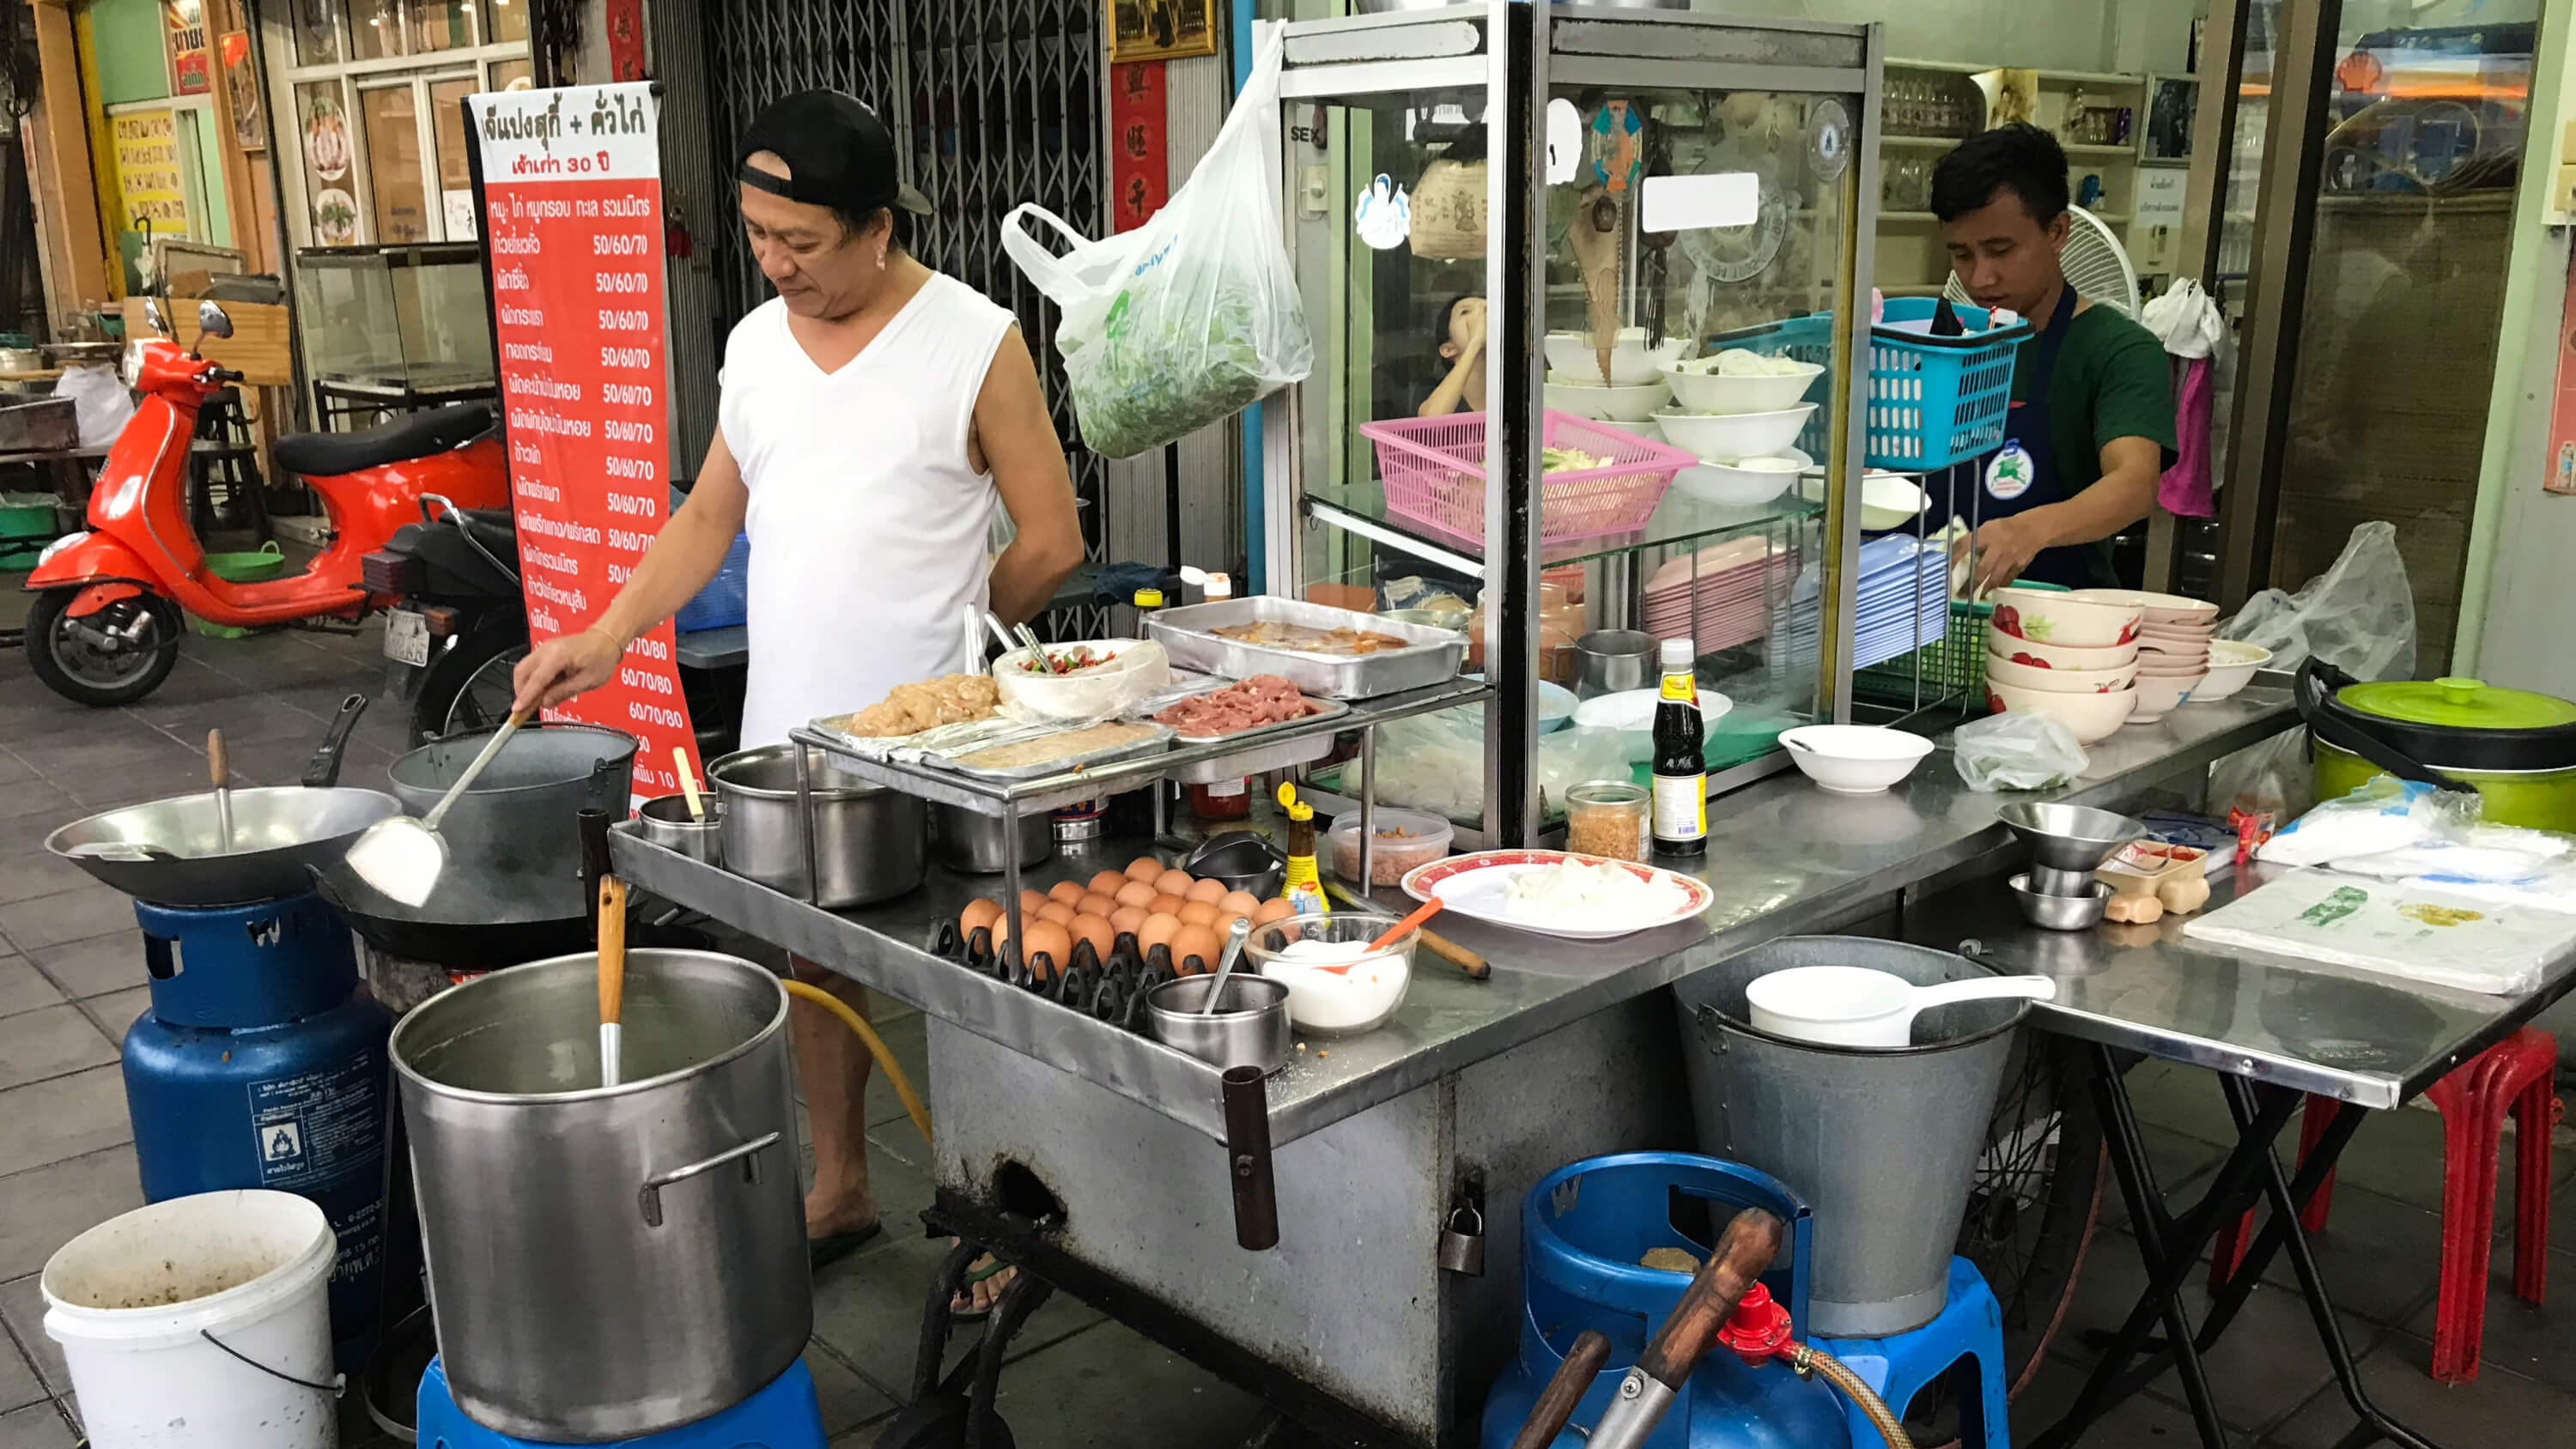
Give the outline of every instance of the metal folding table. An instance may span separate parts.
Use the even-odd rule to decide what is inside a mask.
[[[1905,939],[1957,948],[2000,971],[2051,974],[2061,991],[2034,1013],[2033,1024],[2092,1044],[2093,1090],[2113,1165],[2141,1251],[2148,1285],[2064,1418],[2029,1441],[2034,1449],[2068,1449],[2099,1417],[2171,1367],[2178,1373],[2203,1445],[2218,1449],[2227,1443],[2202,1361],[2228,1329],[2276,1253],[2287,1250],[2327,1359],[2359,1422],[2341,1443],[2347,1449],[2384,1439],[2415,1449],[2430,1449],[2430,1441],[2392,1419],[2369,1398],[2298,1217],[2369,1111],[2399,1107],[2576,986],[2576,950],[2551,962],[2540,990],[2518,997],[2480,995],[2322,963],[2208,946],[2183,936],[2184,918],[2064,934],[2024,925],[1999,880],[1987,879],[1922,899],[1908,908]],[[2180,1214],[2167,1210],[2122,1073],[2142,1054],[2215,1073],[2239,1135],[2209,1186]],[[2270,1204],[2269,1220],[2195,1327],[2181,1290],[2219,1231],[2259,1201]],[[2284,1172],[2272,1145],[2307,1093],[2332,1098],[2340,1108],[2293,1175]],[[2281,872],[2255,865],[2212,880],[2211,910]]]

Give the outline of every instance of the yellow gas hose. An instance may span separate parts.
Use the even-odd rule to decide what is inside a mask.
[[[1802,1374],[1811,1372],[1820,1375],[1863,1410],[1890,1449],[1913,1449],[1912,1443],[1898,1418],[1855,1372],[1825,1351],[1810,1344],[1800,1343],[1788,1355],[1791,1366]]]
[[[846,1003],[822,989],[798,980],[784,979],[781,984],[791,994],[819,1005],[838,1018],[858,1036],[893,1086],[909,1116],[926,1140],[932,1140],[932,1125],[927,1109],[885,1043],[866,1021]]]

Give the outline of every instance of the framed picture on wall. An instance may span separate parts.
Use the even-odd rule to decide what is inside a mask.
[[[1207,56],[1217,53],[1216,0],[1108,0],[1111,36],[1110,60],[1115,63]]]
[[[2141,159],[2147,161],[2185,161],[2191,154],[2193,128],[2198,100],[2198,82],[2194,77],[2152,76],[2148,78],[2146,120],[2141,132]]]

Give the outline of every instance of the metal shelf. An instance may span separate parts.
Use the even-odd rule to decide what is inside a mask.
[[[1668,492],[1643,530],[1629,534],[1574,540],[1542,548],[1541,565],[1547,567],[1622,556],[1655,547],[1713,543],[1823,514],[1823,502],[1803,499],[1794,488],[1768,503],[1747,506],[1710,503],[1690,496],[1676,488]],[[1387,511],[1381,488],[1373,484],[1311,488],[1301,502],[1304,513],[1315,521],[1366,537],[1438,566],[1465,573],[1482,572],[1482,549],[1478,545],[1447,537]]]

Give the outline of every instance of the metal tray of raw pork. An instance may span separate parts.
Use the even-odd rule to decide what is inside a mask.
[[[1301,693],[1307,712],[1295,719],[1255,725],[1242,730],[1215,734],[1197,734],[1175,726],[1177,743],[1187,745],[1238,740],[1249,746],[1244,752],[1173,769],[1169,778],[1183,784],[1209,785],[1238,780],[1253,775],[1310,763],[1331,753],[1336,738],[1332,733],[1300,734],[1293,738],[1272,740],[1272,736],[1309,729],[1315,724],[1349,715],[1352,707],[1343,702]],[[1237,686],[1218,682],[1211,686],[1177,694],[1168,693],[1147,702],[1142,711],[1148,719],[1180,703]]]
[[[1264,673],[1283,676],[1308,695],[1337,700],[1363,700],[1439,684],[1455,676],[1464,662],[1468,642],[1463,634],[1285,597],[1266,595],[1163,609],[1148,616],[1148,634],[1164,644],[1172,663],[1238,679]],[[1217,630],[1259,624],[1294,626],[1324,631],[1349,630],[1397,639],[1400,647],[1363,654],[1319,653],[1245,641],[1220,635]]]

